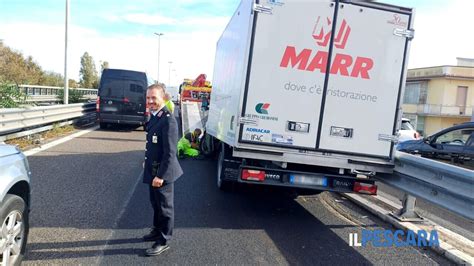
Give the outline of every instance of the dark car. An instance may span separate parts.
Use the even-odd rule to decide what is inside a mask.
[[[419,140],[411,140],[400,143],[397,147],[397,150],[414,154],[420,154],[424,157],[447,160],[458,163],[466,163],[470,165],[474,164],[474,122],[468,122],[448,128],[447,128],[426,138]]]
[[[98,117],[101,128],[105,128],[110,124],[124,124],[140,126],[144,124],[146,120],[146,91],[148,84],[146,73],[136,71],[117,69],[104,69],[101,77],[100,86],[98,91],[97,106]]]

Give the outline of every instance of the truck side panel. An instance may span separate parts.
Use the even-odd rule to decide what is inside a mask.
[[[238,116],[241,106],[241,97],[245,83],[247,70],[250,41],[253,19],[252,9],[253,5],[253,1],[246,0],[241,2],[222,35],[217,44],[213,77],[213,86],[209,114],[206,129],[209,134],[234,147],[236,140],[237,124]]]

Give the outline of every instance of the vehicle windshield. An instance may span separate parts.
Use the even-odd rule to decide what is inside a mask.
[[[125,85],[123,81],[118,79],[106,79],[102,82],[102,86],[99,92],[99,96],[102,97],[116,97],[120,98],[123,97],[124,91],[124,87]]]
[[[402,121],[401,130],[415,130],[415,129],[412,124],[408,121]]]
[[[436,143],[439,144],[461,145],[464,145],[467,141],[471,135],[472,131],[473,130],[471,130],[461,129],[457,130],[450,131],[442,135],[438,136]]]

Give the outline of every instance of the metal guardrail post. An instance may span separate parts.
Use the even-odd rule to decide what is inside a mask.
[[[404,195],[403,202],[403,206],[401,210],[400,210],[396,213],[391,213],[391,215],[400,221],[407,222],[419,222],[424,221],[422,217],[415,211],[416,199],[417,198],[413,196],[406,193]]]
[[[395,168],[393,174],[385,174],[381,173],[376,176],[377,180],[408,193],[414,197],[423,199],[448,210],[456,214],[472,220],[474,219],[474,171],[425,158],[397,151],[395,157]],[[410,208],[410,199],[407,203],[408,211]]]

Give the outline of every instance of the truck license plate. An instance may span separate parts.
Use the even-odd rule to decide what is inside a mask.
[[[111,112],[115,112],[118,111],[117,107],[113,107],[105,106],[107,107],[103,107],[103,111]]]
[[[291,174],[290,177],[290,183],[295,184],[307,185],[322,186],[327,186],[327,179],[328,178],[309,175],[299,174]]]

